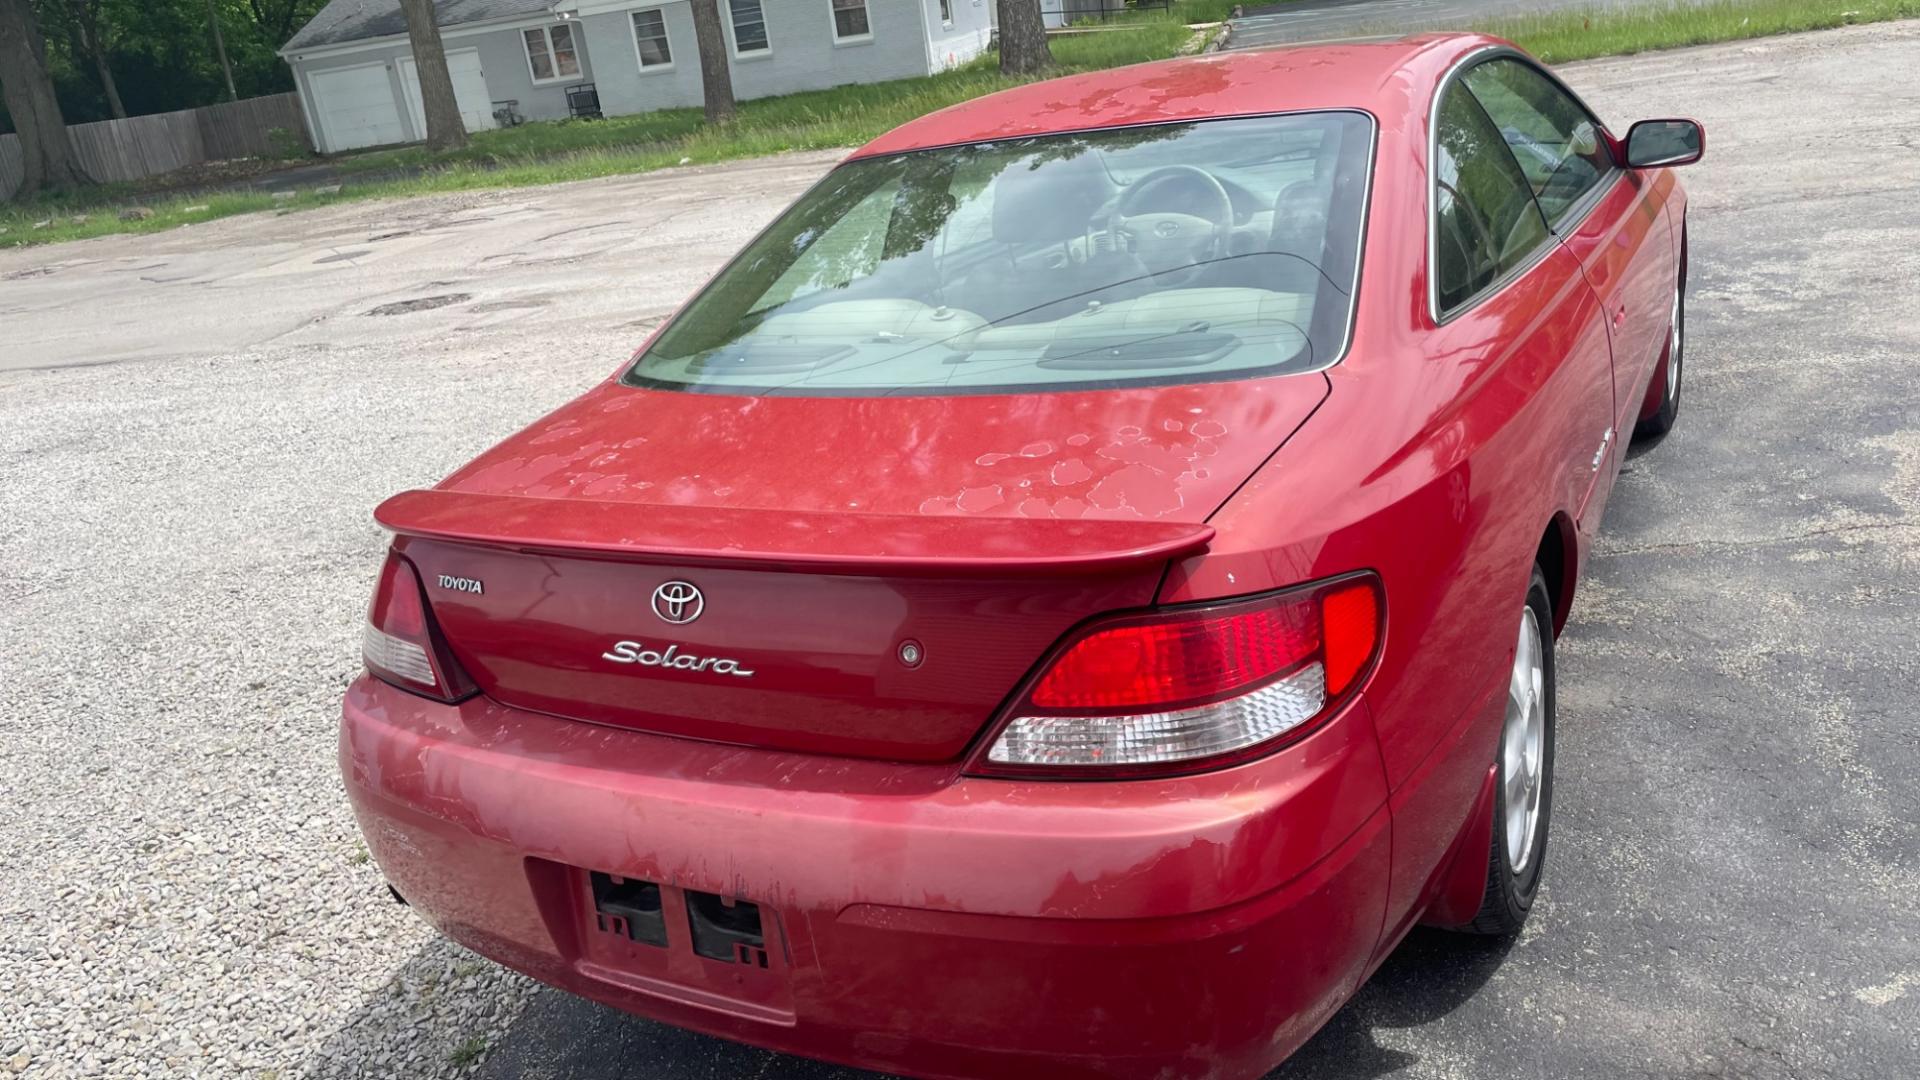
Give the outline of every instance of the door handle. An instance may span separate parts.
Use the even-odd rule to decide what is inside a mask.
[[[1626,320],[1627,315],[1625,306],[1624,305],[1615,311],[1613,318],[1613,323],[1615,327],[1623,326]]]

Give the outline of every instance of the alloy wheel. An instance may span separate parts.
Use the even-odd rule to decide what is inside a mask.
[[[1509,687],[1502,739],[1501,760],[1505,832],[1509,867],[1516,876],[1525,873],[1537,847],[1545,768],[1544,749],[1546,714],[1544,660],[1540,626],[1532,605],[1523,608]]]
[[[1681,288],[1676,286],[1670,320],[1670,333],[1666,371],[1666,390],[1667,400],[1672,400],[1678,392],[1682,354]]]

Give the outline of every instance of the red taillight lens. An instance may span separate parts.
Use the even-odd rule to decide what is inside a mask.
[[[1265,752],[1312,729],[1315,721],[1330,714],[1370,667],[1382,637],[1379,580],[1367,573],[1322,584],[1228,603],[1123,616],[1084,629],[1061,648],[996,735],[979,767],[984,772],[1078,776],[1192,771]]]
[[[1327,693],[1333,697],[1344,693],[1371,661],[1379,643],[1380,623],[1378,591],[1371,578],[1342,584],[1324,591],[1321,602]]]
[[[1029,695],[1030,704],[1047,709],[1077,710],[1164,705],[1199,700],[1260,682],[1310,657],[1319,647],[1319,621],[1306,605],[1286,605],[1171,622],[1143,622],[1100,630],[1080,639],[1055,661]]]
[[[363,634],[363,658],[370,673],[400,688],[447,702],[459,701],[475,692],[474,686],[439,639],[427,609],[418,576],[410,564],[396,553],[389,552],[378,583]]]

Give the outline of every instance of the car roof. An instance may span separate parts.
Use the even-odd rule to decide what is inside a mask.
[[[960,103],[901,125],[854,152],[853,159],[951,145],[1102,128],[1314,109],[1354,108],[1374,112],[1407,108],[1410,75],[1415,90],[1429,90],[1460,57],[1485,46],[1508,44],[1486,35],[1431,33],[1397,38],[1346,40],[1244,52],[1223,52],[1122,67],[1037,82]],[[1418,107],[1424,110],[1428,94],[1421,93]]]

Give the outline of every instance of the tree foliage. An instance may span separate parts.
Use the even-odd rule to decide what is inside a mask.
[[[63,114],[69,125],[107,119],[115,113],[91,46],[96,37],[127,115],[143,115],[216,103],[227,99],[226,84],[214,43],[212,23],[216,18],[232,66],[236,93],[242,98],[293,90],[291,71],[276,53],[323,5],[325,0],[135,0],[30,0],[45,36],[47,59]],[[0,131],[14,131],[9,117],[0,108]]]

